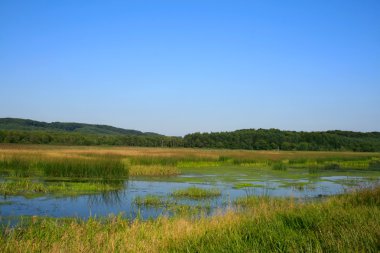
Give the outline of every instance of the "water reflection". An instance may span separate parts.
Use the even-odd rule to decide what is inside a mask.
[[[88,202],[89,206],[98,206],[102,205],[109,206],[120,206],[124,198],[125,192],[124,190],[114,190],[112,191],[108,191],[102,192],[99,194],[93,195],[89,195],[88,198]]]
[[[65,182],[93,182],[111,186],[115,189],[94,194],[82,195],[74,197],[60,197],[48,195],[30,199],[20,196],[10,196],[0,201],[0,219],[6,217],[16,217],[24,215],[30,216],[73,217],[85,219],[91,216],[107,216],[111,213],[124,213],[126,217],[131,218],[138,216],[142,218],[157,217],[163,213],[170,215],[181,212],[190,212],[199,209],[210,215],[217,210],[228,208],[237,198],[255,195],[263,196],[292,197],[299,199],[314,198],[344,192],[348,184],[362,185],[372,183],[377,180],[358,176],[323,176],[318,179],[305,177],[297,179],[287,178],[269,178],[264,176],[251,179],[247,179],[243,182],[255,187],[235,188],[236,182],[224,182],[202,183],[155,181],[101,180],[69,180]],[[219,188],[223,196],[205,201],[178,199],[172,199],[171,194],[174,190],[183,189],[194,185],[200,188]],[[148,207],[138,207],[134,201],[137,197],[143,197],[149,195],[157,195],[175,205],[156,208]],[[63,182],[55,178],[44,181],[50,183]]]

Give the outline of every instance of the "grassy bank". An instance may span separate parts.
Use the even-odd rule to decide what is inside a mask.
[[[104,219],[92,219],[85,221],[41,218],[35,217],[28,223],[16,228],[5,228],[0,239],[0,252],[7,252],[84,252],[113,252],[117,251],[126,252],[351,252],[378,252],[380,245],[380,187],[375,187],[340,196],[332,197],[324,201],[316,203],[298,203],[288,199],[278,199],[262,197],[250,197],[242,199],[237,205],[241,207],[243,211],[237,212],[229,212],[211,217],[205,217],[198,219],[179,217],[170,218],[162,217],[156,220],[146,221],[136,220],[132,222],[121,217],[112,217]]]

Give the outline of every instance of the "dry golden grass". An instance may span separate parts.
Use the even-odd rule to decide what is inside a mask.
[[[133,165],[129,167],[129,175],[132,176],[172,176],[179,175],[180,171],[177,167],[173,166],[152,165]]]
[[[272,160],[295,159],[300,158],[307,159],[330,158],[349,158],[372,157],[380,157],[380,152],[342,152],[296,151],[260,151],[238,150],[229,150],[181,148],[154,148],[132,147],[111,147],[89,146],[63,146],[41,145],[0,144],[0,155],[11,155],[15,154],[36,155],[44,155],[54,157],[74,157],[94,155],[112,155],[126,157],[164,157],[187,158],[189,157],[211,159],[217,159],[223,156],[238,159],[265,160]]]

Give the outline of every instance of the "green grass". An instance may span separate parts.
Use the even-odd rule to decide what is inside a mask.
[[[37,166],[43,169],[45,176],[52,177],[60,177],[83,178],[102,178],[106,179],[113,178],[124,178],[128,177],[128,170],[120,159],[91,159],[72,158],[68,159],[61,159],[43,160],[39,161]]]
[[[194,236],[190,235],[184,238],[181,243],[172,243],[168,248],[167,252],[352,252],[377,252],[380,246],[380,216],[380,188],[372,189],[367,189],[360,192],[331,198],[327,201],[322,203],[302,204],[297,204],[290,199],[276,199],[264,197],[253,197],[241,199],[237,204],[244,205],[246,211],[240,217],[239,222],[207,231]],[[262,213],[256,208],[262,208],[266,210]]]
[[[5,156],[0,159],[0,170],[4,172],[6,175],[14,177],[30,177],[34,176],[55,177],[87,178],[101,178],[105,179],[118,178],[128,178],[128,167],[123,163],[121,159],[116,158],[113,156],[101,156],[96,158],[62,157],[54,158],[56,157],[48,157],[25,155],[14,155],[12,156]]]
[[[251,183],[235,183],[233,187],[233,188],[238,189],[253,187],[255,187],[255,185]],[[260,187],[262,186],[261,184]]]
[[[2,182],[0,184],[0,194],[5,196],[8,195],[26,195],[41,194],[49,192],[47,188],[44,184],[27,180],[18,180],[20,181]]]
[[[35,168],[36,158],[29,156],[18,155],[15,155],[11,156],[3,157],[0,161],[0,170],[4,173],[10,176],[17,177],[29,177],[38,174],[34,168]]]
[[[185,216],[177,216],[173,218],[161,217],[156,220],[143,221],[139,220],[131,221],[118,216],[97,219],[91,218],[87,221],[72,219],[54,219],[42,217],[33,217],[20,226],[13,228],[5,227],[0,235],[0,252],[6,252],[136,252],[378,252],[380,245],[380,187],[378,186],[334,197],[318,202],[304,203],[289,199],[262,197],[252,197],[245,198],[238,203],[243,209],[236,212],[229,212],[210,217],[206,216],[197,219]]]
[[[172,196],[178,198],[200,199],[204,198],[208,198],[219,197],[221,194],[220,190],[216,189],[205,189],[194,186],[183,189],[177,190],[171,193]]]
[[[151,207],[161,207],[166,205],[168,203],[162,197],[154,195],[147,195],[145,196],[139,196],[134,199],[134,203],[138,206]]]
[[[98,182],[67,182],[45,183],[29,180],[23,179],[25,180],[8,181],[0,183],[0,195],[6,196],[9,195],[19,195],[29,197],[37,197],[42,195],[49,194],[56,196],[71,196],[85,194],[93,194],[101,192],[117,190],[121,189],[122,186],[115,184],[109,184]]]

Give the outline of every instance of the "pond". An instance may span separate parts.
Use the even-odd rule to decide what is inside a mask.
[[[188,210],[192,207],[205,210],[207,214],[212,214],[217,211],[233,208],[235,199],[252,195],[280,197],[290,197],[301,200],[308,200],[319,199],[325,196],[342,193],[354,187],[358,187],[379,181],[380,177],[379,172],[373,171],[331,171],[318,174],[310,173],[306,170],[298,169],[283,171],[277,171],[265,169],[228,167],[223,169],[211,168],[197,168],[189,169],[179,176],[169,177],[137,177],[125,180],[119,188],[98,193],[86,194],[75,196],[60,196],[48,194],[37,196],[2,196],[0,203],[0,210],[1,224],[13,224],[22,216],[69,217],[85,219],[92,217],[100,217],[120,214],[127,218],[133,219],[137,217],[144,219],[155,218],[161,215],[172,215],[181,210]],[[175,190],[186,189],[196,186],[201,189],[217,189],[221,195],[207,198],[179,198],[172,195]],[[137,203],[135,199],[149,197],[154,196],[162,202],[154,205]]]

